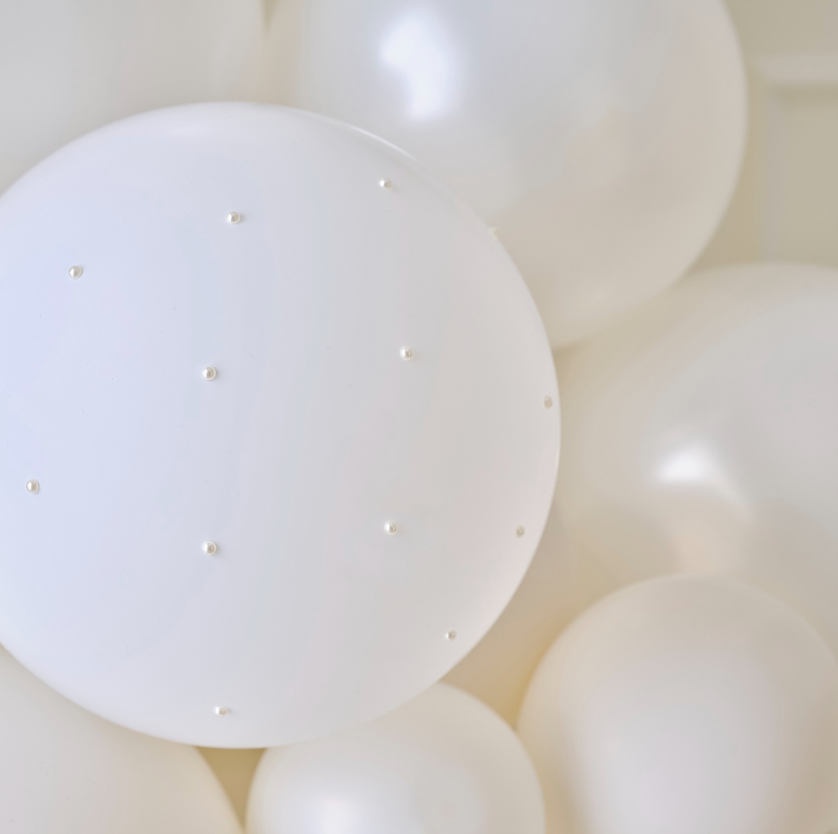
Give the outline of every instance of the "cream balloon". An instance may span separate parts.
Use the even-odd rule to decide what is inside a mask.
[[[0,77],[6,80],[0,87],[0,113],[6,126],[0,135],[0,192],[37,162],[67,142],[108,122],[156,107],[197,101],[252,98],[256,91],[263,34],[260,0],[28,0],[0,5]]]
[[[43,685],[0,648],[0,834],[34,834],[39,831],[66,834],[180,834],[187,831],[208,834],[242,834],[227,798],[197,750],[140,735],[93,716]]]
[[[552,503],[559,444],[559,404],[552,356],[533,301],[508,255],[474,214],[443,191],[412,158],[361,131],[311,114],[265,105],[211,104],[152,112],[92,133],[40,164],[0,199],[0,354],[6,358],[0,396],[0,502],[5,546],[0,551],[0,640],[39,677],[93,712],[149,734],[214,747],[263,747],[315,737],[370,720],[410,700],[448,672],[484,635],[510,599],[530,563]]]
[[[745,137],[745,82],[740,50],[727,12],[721,0],[487,0],[281,0],[269,30],[264,94],[273,100],[346,120],[402,146],[443,177],[498,232],[531,288],[554,347],[573,342],[621,318],[680,277],[705,246],[724,211],[738,175]]]
[[[597,604],[565,631],[546,655],[528,691],[518,728],[539,772],[545,795],[549,834],[815,834],[823,834],[838,818],[838,666],[822,638],[794,611],[757,590],[730,580],[698,577],[668,577],[640,583],[620,591]]]
[[[539,662],[560,631],[584,609],[587,601],[583,587],[578,554],[562,522],[560,506],[554,502],[543,536],[528,571],[508,606],[486,635],[460,663],[446,675],[445,680],[479,698],[511,724],[516,720],[526,689]]]
[[[252,785],[247,814],[247,834],[391,834],[423,834],[428,831],[437,834],[544,834],[544,808],[538,778],[519,739],[506,723],[477,699],[446,684],[438,684],[396,711],[356,729],[312,742],[268,750],[261,760]]]
[[[587,591],[597,597],[626,583],[654,575],[684,571],[743,577],[798,608],[838,651],[838,559],[838,518],[833,501],[838,492],[838,389],[838,271],[813,267],[758,265],[715,270],[692,276],[629,322],[557,358],[563,392],[565,449],[558,488],[568,526],[581,551],[580,565]]]

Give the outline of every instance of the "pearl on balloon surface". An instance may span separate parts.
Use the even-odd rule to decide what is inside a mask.
[[[73,279],[78,279],[83,273],[83,268],[77,265],[73,265],[68,271],[69,276]]]
[[[0,641],[14,640],[14,654],[49,676],[51,684],[101,716],[148,734],[210,747],[263,747],[298,742],[369,721],[415,697],[454,666],[492,626],[525,573],[550,507],[559,443],[559,414],[532,413],[533,392],[554,391],[553,356],[522,279],[480,220],[409,156],[361,131],[308,113],[268,105],[202,104],[147,113],[88,135],[29,173],[0,202],[0,351],[22,359],[9,363],[0,392],[0,435],[17,436],[10,465],[25,476],[48,460],[52,498],[39,508],[37,536],[32,513],[14,513],[10,495],[0,497],[6,547],[33,554],[22,576],[0,558]],[[13,279],[21,264],[33,275],[54,273],[55,248],[43,240],[70,241],[101,271],[119,263],[119,280],[94,281],[72,302]],[[218,231],[232,205],[257,214],[245,240]],[[527,506],[528,541],[508,548],[516,506]],[[236,721],[210,721],[212,692],[237,706]],[[236,557],[218,560],[202,549],[209,531]],[[374,190],[384,170],[401,186],[396,202]],[[222,365],[225,397],[196,383],[217,378],[208,358]],[[408,371],[399,352],[408,347],[426,360]],[[34,224],[28,200],[47,193]],[[455,643],[443,639],[452,622],[460,629]],[[27,418],[11,404],[28,402]],[[38,348],[21,355],[23,341]]]
[[[207,555],[212,555],[216,553],[218,549],[217,544],[212,541],[207,541],[203,543],[202,548],[203,552]]]
[[[403,360],[408,361],[412,359],[414,355],[414,351],[411,347],[405,346],[400,351],[400,355]]]
[[[39,481],[35,479],[30,479],[26,484],[26,490],[33,494],[38,493],[40,489]]]
[[[0,647],[0,717],[2,806],[0,828],[5,834],[16,832],[31,834],[116,834],[243,834],[225,792],[197,750],[136,733],[93,715],[46,686]]]
[[[543,404],[546,409],[552,408],[553,404],[553,400],[551,396],[545,395],[543,398]]]
[[[455,630],[448,630],[445,635],[445,639],[449,641],[454,641],[457,637],[457,631]]]
[[[522,538],[525,534],[525,530],[524,526],[520,525],[518,525],[515,530],[515,534],[517,538]]]
[[[391,180],[385,178],[380,180],[379,183],[380,187],[386,190],[392,189],[392,184]]]
[[[229,712],[229,708],[222,706],[217,706],[214,710],[215,715],[218,717],[222,717],[226,716]]]
[[[242,219],[241,215],[237,211],[233,211],[227,214],[227,222],[234,225],[240,223]]]

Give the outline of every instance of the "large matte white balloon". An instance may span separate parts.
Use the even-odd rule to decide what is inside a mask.
[[[0,640],[37,675],[90,710],[150,734],[211,746],[262,747],[322,735],[375,717],[416,696],[452,668],[490,628],[523,577],[544,527],[554,489],[560,412],[552,358],[536,309],[512,261],[476,216],[444,192],[412,158],[367,134],[311,114],[266,105],[216,104],[157,111],[99,130],[43,162],[0,199],[0,354],[5,358],[0,400],[0,505],[5,543],[0,551]]]
[[[745,136],[745,81],[740,51],[727,11],[719,0],[281,0],[270,28],[264,90],[272,100],[341,118],[397,143],[435,170],[498,230],[533,292],[553,344],[558,347],[596,331],[635,308],[680,277],[704,246],[724,212],[738,173]]]
[[[824,834],[838,818],[838,668],[825,642],[797,613],[759,591],[730,580],[693,577],[670,577],[644,582],[618,592],[593,607],[560,636],[543,661],[526,696],[518,729],[537,766],[544,790],[549,834]]]
[[[396,711],[356,729],[308,743],[268,750],[260,761],[250,793],[247,817],[247,834],[426,834],[544,834],[544,808],[538,777],[519,739],[506,723],[476,698],[445,684],[438,684]]]
[[[561,630],[583,610],[587,602],[583,587],[578,552],[562,522],[560,506],[554,502],[543,535],[529,569],[506,609],[485,636],[460,663],[445,676],[446,681],[476,696],[511,724],[516,720],[527,687],[540,660]]]
[[[0,3],[0,113],[5,128],[0,132],[0,192],[35,163],[70,140],[111,121],[152,108],[195,101],[252,98],[255,93],[263,34],[260,0],[32,0]]]
[[[581,551],[580,566],[588,592],[598,596],[624,584],[658,574],[686,571],[735,576],[747,579],[799,609],[838,651],[838,518],[835,501],[838,491],[838,272],[814,267],[761,265],[721,269],[692,276],[630,322],[558,357],[564,412],[564,456],[559,475],[559,493],[567,524]]]
[[[42,684],[0,648],[0,834],[150,834],[183,834],[190,831],[205,834],[242,834],[229,802],[197,750],[140,735],[93,716]]]

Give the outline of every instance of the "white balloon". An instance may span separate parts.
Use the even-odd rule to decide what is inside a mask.
[[[544,834],[544,809],[538,777],[519,739],[506,723],[477,699],[446,684],[438,684],[396,711],[362,727],[313,742],[268,750],[260,761],[250,793],[247,816],[247,834],[417,834],[511,834]]]
[[[559,407],[552,357],[533,302],[508,256],[475,215],[449,196],[409,156],[363,132],[310,114],[265,105],[215,104],[153,112],[93,133],[41,164],[0,199],[0,354],[6,358],[0,397],[0,508],[5,522],[0,564],[0,640],[31,670],[72,699],[107,718],[151,734],[207,746],[260,747],[301,740],[367,721],[407,701],[444,675],[475,645],[502,611],[528,567],[551,506],[558,452]]]
[[[460,663],[446,675],[445,680],[479,698],[511,724],[516,720],[526,689],[539,662],[556,637],[584,608],[588,601],[584,592],[578,554],[562,522],[560,507],[554,502],[543,536],[528,571],[507,607],[486,635]]]
[[[0,192],[35,163],[70,140],[111,121],[149,109],[193,101],[251,98],[256,92],[263,35],[261,2],[255,0],[40,0],[0,3],[0,109],[5,127],[0,134]]]
[[[63,834],[181,834],[192,831],[207,834],[242,834],[229,802],[198,751],[138,734],[97,718],[43,685],[0,648],[0,833],[5,834],[30,834],[56,832]]]
[[[588,592],[597,596],[640,578],[681,571],[741,577],[786,601],[814,623],[838,652],[838,559],[838,514],[834,511],[838,485],[838,327],[838,272],[814,267],[761,265],[726,268],[692,276],[629,322],[557,358],[563,394],[564,452],[558,487],[566,522],[581,552],[580,566]]]
[[[264,93],[273,100],[341,118],[397,143],[435,170],[498,231],[529,284],[555,346],[567,344],[612,323],[678,279],[707,243],[726,207],[739,171],[745,136],[745,82],[740,50],[727,12],[721,0],[487,0],[281,0],[269,31]]]
[[[518,728],[539,772],[544,790],[550,834],[821,834],[838,818],[838,667],[821,637],[794,611],[756,590],[729,580],[693,577],[671,577],[644,582],[615,593],[588,611],[559,638],[544,659],[528,691]]]

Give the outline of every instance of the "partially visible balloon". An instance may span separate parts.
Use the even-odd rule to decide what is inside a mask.
[[[511,724],[516,720],[526,689],[539,662],[559,632],[584,609],[586,601],[582,586],[578,554],[562,522],[560,506],[554,502],[543,536],[529,569],[517,591],[501,616],[477,646],[445,677],[446,681],[474,695],[491,707]]]
[[[704,247],[724,212],[737,178],[744,145],[746,114],[743,62],[728,12],[720,0],[485,0],[281,0],[269,32],[263,91],[271,100],[327,114],[361,126],[406,149],[446,179],[498,232],[531,287],[554,347],[564,345],[613,323],[679,278]]]
[[[197,831],[203,834],[242,834],[228,799],[197,750],[144,736],[93,716],[43,685],[0,648],[0,833],[5,834],[30,834],[52,832],[66,834],[180,834]]]
[[[587,592],[597,596],[641,578],[680,571],[743,577],[801,610],[838,652],[838,514],[835,509],[838,489],[838,272],[823,267],[757,265],[719,269],[692,276],[629,322],[557,357],[563,396],[563,458],[557,487],[568,528],[580,550],[580,565]]]
[[[638,584],[615,593],[592,608],[560,636],[543,661],[527,693],[519,723],[520,733],[536,764],[544,790],[549,834],[824,834],[838,818],[838,666],[822,638],[797,613],[759,591],[729,580],[694,577],[668,577]]]
[[[518,270],[481,220],[408,155],[364,132],[320,116],[270,105],[216,102],[155,111],[105,127],[67,146],[31,171],[0,198],[0,482],[0,640],[37,676],[84,707],[128,727],[175,740],[217,747],[264,747],[301,741],[371,720],[408,701],[444,676],[488,632],[524,577],[546,523],[555,487],[560,417],[553,359],[539,316]]]
[[[538,777],[519,739],[507,724],[477,699],[446,684],[438,684],[395,712],[359,728],[316,741],[266,751],[258,767],[251,790],[247,816],[247,834],[324,834],[334,832],[342,834],[475,834],[544,834],[544,809]]]
[[[0,4],[0,108],[5,128],[0,133],[0,192],[43,157],[74,138],[116,119],[153,108],[196,101],[251,98],[257,89],[259,56],[263,45],[261,0],[28,0]]]

